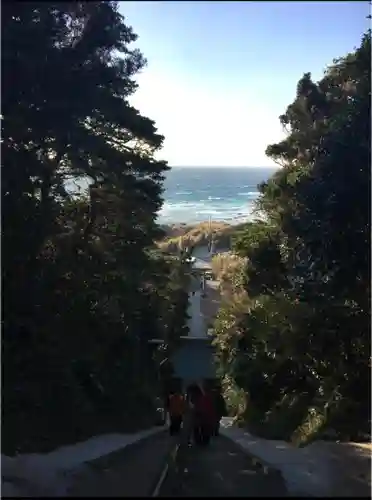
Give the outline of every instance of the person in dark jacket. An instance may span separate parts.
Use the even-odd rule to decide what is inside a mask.
[[[216,417],[215,407],[212,392],[207,388],[202,391],[201,396],[199,401],[201,418],[200,428],[201,438],[201,444],[205,445],[209,444],[210,439],[213,434]]]
[[[214,437],[219,435],[220,426],[220,422],[222,417],[227,415],[227,410],[225,401],[221,393],[221,389],[218,387],[213,390],[213,396],[215,412],[215,417],[213,433]]]
[[[203,400],[203,393],[200,387],[196,384],[192,384],[188,387],[187,394],[187,398],[190,409],[190,415],[188,419],[190,423],[190,433],[193,437],[193,442],[197,445],[203,444],[203,435],[204,437],[203,431],[205,428],[205,420]]]

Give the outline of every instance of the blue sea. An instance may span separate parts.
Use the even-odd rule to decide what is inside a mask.
[[[258,168],[238,167],[215,168],[211,167],[174,167],[168,172],[165,183],[164,204],[159,214],[158,221],[163,224],[184,223],[190,224],[205,221],[211,217],[213,221],[224,221],[232,224],[236,224],[249,220],[252,214],[253,204],[258,196],[257,185],[266,180],[278,169],[263,167]]]

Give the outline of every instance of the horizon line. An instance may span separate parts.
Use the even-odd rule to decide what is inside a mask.
[[[264,166],[262,165],[258,166],[244,165],[246,166],[240,165],[167,165],[173,168],[243,168],[241,169],[248,168],[276,168],[280,168],[280,166]]]

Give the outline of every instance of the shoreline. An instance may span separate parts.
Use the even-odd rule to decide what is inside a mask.
[[[157,225],[166,232],[166,238],[179,236],[193,230],[200,229],[205,233],[209,231],[209,225],[213,233],[230,229],[233,233],[248,224],[265,220],[257,216],[257,217],[247,219],[233,222],[228,220],[215,220],[213,219],[210,221],[206,219],[198,222],[171,222],[167,223],[163,222],[157,222]]]
[[[228,217],[221,217],[211,216],[212,222],[220,224],[226,224],[234,226],[247,223],[253,221],[257,218],[257,214],[253,212],[247,213],[237,213],[237,215]],[[158,215],[157,220],[157,224],[161,226],[193,226],[206,223],[209,221],[209,217],[205,214],[203,218],[189,219],[173,219]]]
[[[247,213],[241,212],[237,212],[236,215],[228,217],[219,217],[215,215],[208,216],[205,214],[203,218],[189,219],[186,217],[182,219],[173,218],[173,219],[163,216],[158,213],[156,220],[156,223],[161,227],[194,227],[203,224],[208,224],[210,219],[213,224],[221,224],[233,227],[242,225],[265,218],[263,213],[256,208]]]
[[[175,219],[173,220],[161,217],[158,217],[157,222],[160,225],[172,226],[173,225],[190,225],[190,226],[208,222],[209,218],[205,215],[204,218],[196,219],[189,219],[179,220]],[[232,217],[220,217],[212,216],[212,221],[216,223],[225,223],[231,225],[236,225],[248,222],[255,218],[252,213],[248,215],[244,214],[245,215],[239,215]]]

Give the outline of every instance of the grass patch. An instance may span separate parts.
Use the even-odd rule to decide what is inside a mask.
[[[309,444],[315,440],[320,436],[321,432],[325,427],[326,422],[326,418],[325,413],[316,408],[310,408],[308,412],[306,417],[302,423],[295,431],[291,437],[291,442],[296,446],[300,447],[305,446]]]
[[[163,251],[172,253],[177,252],[182,244],[185,247],[194,247],[207,246],[210,238],[210,230],[212,231],[216,249],[230,249],[232,236],[243,226],[241,225],[232,225],[222,222],[204,222],[190,226],[181,225],[171,226],[166,229],[167,237],[157,243],[158,247]]]

